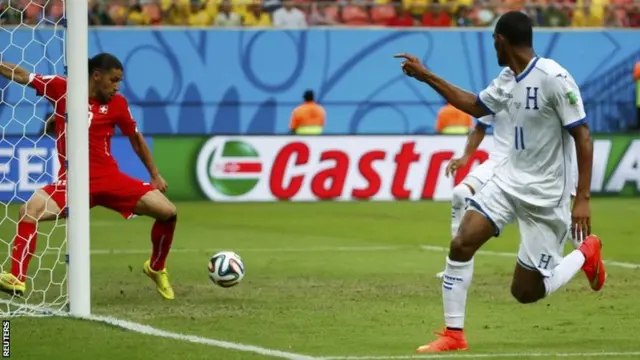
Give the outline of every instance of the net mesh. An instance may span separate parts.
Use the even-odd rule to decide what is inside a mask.
[[[45,98],[37,96],[35,90],[0,77],[0,127],[2,131],[0,142],[0,244],[2,272],[11,272],[13,242],[16,235],[18,222],[26,217],[20,210],[36,190],[55,181],[59,167],[55,143],[57,136],[47,121],[54,112],[54,104]],[[60,0],[0,0],[0,60],[18,65],[31,73],[47,75],[65,74],[64,2]],[[37,246],[29,266],[24,297],[4,293],[0,300],[0,315],[47,315],[57,311],[66,311],[68,303],[65,253],[66,249],[66,225],[63,219],[38,224]]]

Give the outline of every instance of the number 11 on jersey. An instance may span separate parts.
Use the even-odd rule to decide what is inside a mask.
[[[515,149],[518,150],[524,150],[525,148],[523,131],[523,127],[519,126],[515,126],[514,130],[515,142]]]

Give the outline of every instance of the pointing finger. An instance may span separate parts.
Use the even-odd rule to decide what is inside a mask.
[[[394,55],[394,58],[403,58],[411,62],[412,61],[417,61],[417,58],[414,56],[410,54],[406,53],[399,53]]]

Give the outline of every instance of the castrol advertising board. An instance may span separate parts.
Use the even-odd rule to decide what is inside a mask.
[[[488,159],[492,145],[492,138],[488,136],[466,166],[451,177],[445,177],[445,169],[450,160],[461,155],[466,141],[465,136],[325,136],[311,137],[289,136],[265,136],[237,137],[217,136],[206,141],[201,147],[196,160],[196,177],[201,190],[208,199],[219,202],[268,201],[379,201],[431,199],[436,200],[449,200],[454,184],[459,183],[473,168]]]

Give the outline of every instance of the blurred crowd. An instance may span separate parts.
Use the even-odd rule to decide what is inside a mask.
[[[296,0],[89,0],[89,25],[94,26],[158,26],[229,27],[257,27],[302,28],[310,26],[370,26],[412,27],[416,26],[445,27],[492,26],[503,11],[518,9],[530,15],[537,26],[554,27],[630,27],[640,28],[640,0],[334,0],[330,1]],[[63,0],[0,0],[0,21],[1,25],[56,23],[63,17]]]

